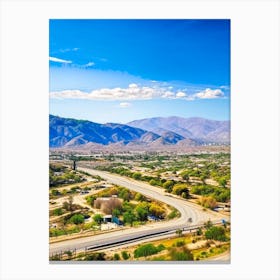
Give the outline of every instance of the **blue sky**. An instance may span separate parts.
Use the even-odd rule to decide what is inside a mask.
[[[161,116],[202,117],[219,120],[230,120],[230,24],[229,20],[180,20],[50,20],[50,43],[49,54],[50,76],[50,113],[65,117],[70,117],[89,120],[102,123],[109,122],[119,122],[124,123],[137,119]]]

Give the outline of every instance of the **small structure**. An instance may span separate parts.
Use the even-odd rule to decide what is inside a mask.
[[[80,193],[80,195],[88,194],[90,192],[87,190],[81,190]]]
[[[105,215],[103,218],[103,222],[106,223],[113,221],[112,220],[112,215]]]
[[[158,221],[159,219],[159,218],[153,215],[148,215],[147,218],[149,221]]]
[[[115,224],[121,226],[119,225],[123,225],[123,222],[120,220],[118,220],[120,219],[114,216],[113,218],[112,216],[112,222],[115,223]]]

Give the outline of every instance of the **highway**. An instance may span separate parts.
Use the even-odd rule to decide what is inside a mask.
[[[122,186],[134,191],[141,193],[146,196],[156,200],[161,201],[177,209],[181,214],[180,218],[175,219],[168,221],[163,221],[145,225],[137,228],[133,228],[86,237],[58,242],[50,244],[49,251],[51,255],[63,251],[76,249],[77,251],[84,250],[87,248],[101,247],[105,244],[114,244],[120,242],[124,242],[127,240],[136,240],[145,236],[148,238],[166,232],[189,227],[194,228],[198,225],[200,225],[209,220],[213,222],[220,222],[222,218],[227,220],[227,217],[212,211],[203,211],[200,206],[187,201],[165,193],[163,189],[149,185],[149,184],[106,172],[87,168],[81,168],[77,169],[93,175],[98,175],[106,180],[110,183]],[[188,222],[191,217],[192,223]]]

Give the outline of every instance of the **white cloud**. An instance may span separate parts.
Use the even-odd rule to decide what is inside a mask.
[[[228,90],[229,88],[229,86],[225,85],[220,86],[221,90],[222,89]]]
[[[60,49],[59,52],[62,53],[74,51],[78,51],[80,49],[78,48],[68,48],[64,49]]]
[[[186,93],[185,93],[181,91],[176,93],[176,97],[181,98],[186,96]]]
[[[208,88],[204,89],[206,90],[197,93],[192,96],[198,99],[213,99],[220,98],[224,96],[224,94],[221,89],[210,90],[212,89]]]
[[[88,63],[83,66],[86,67],[90,67],[95,65],[95,63],[93,62],[88,62]]]
[[[130,83],[128,87],[131,88],[137,88],[138,87],[137,84],[132,83],[131,85]]]
[[[53,62],[64,63],[68,64],[72,63],[72,61],[60,59],[55,57],[49,57],[49,60]]]
[[[129,84],[127,88],[122,88],[118,87],[114,88],[103,88],[94,90],[90,92],[85,92],[78,90],[68,90],[51,92],[50,95],[51,98],[65,99],[76,99],[99,100],[118,100],[122,101],[137,100],[146,100],[159,98],[166,99],[181,99],[191,101],[189,100],[202,99],[209,99],[220,98],[224,96],[224,94],[221,89],[217,89],[213,90],[209,88],[194,94],[188,95],[183,90],[172,91],[165,87],[151,86],[140,86],[134,83]],[[119,105],[126,108],[127,102],[123,102]]]
[[[122,102],[118,105],[122,108],[126,108],[131,106],[131,103],[126,102]]]

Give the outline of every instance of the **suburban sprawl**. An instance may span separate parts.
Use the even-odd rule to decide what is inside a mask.
[[[50,150],[49,179],[50,188],[49,195],[50,199],[49,215],[50,261],[136,261],[189,261],[218,260],[229,261],[230,239],[230,155],[229,147],[223,147],[222,152],[220,148],[204,147],[204,151],[189,153],[133,151],[114,152],[84,153],[80,154],[67,151],[55,150]]]

